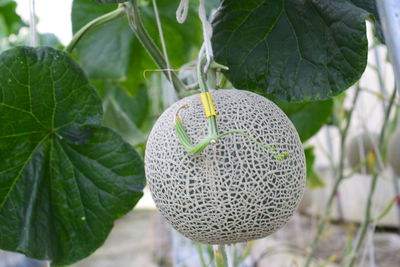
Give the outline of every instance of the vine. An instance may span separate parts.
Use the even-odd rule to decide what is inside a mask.
[[[318,243],[324,232],[325,228],[330,216],[333,202],[337,193],[339,186],[345,177],[344,172],[345,148],[348,133],[354,110],[358,99],[361,87],[357,83],[355,94],[353,98],[352,107],[348,113],[346,123],[344,128],[340,129],[340,152],[339,161],[338,176],[335,182],[326,204],[325,209],[320,222],[315,236],[311,244],[311,250],[307,257],[305,264],[305,267],[310,266],[312,260],[316,252],[317,246],[318,248]]]
[[[348,263],[344,266],[349,267],[354,266],[358,257],[359,252],[363,243],[367,230],[369,226],[372,221],[377,220],[371,216],[371,212],[372,206],[372,202],[376,187],[378,178],[379,172],[375,171],[373,175],[371,184],[368,196],[364,219],[359,232],[360,233],[352,253],[349,258]],[[398,90],[394,89],[388,106],[387,106],[383,123],[381,129],[377,151],[377,153],[382,153],[387,126],[392,109],[395,98]],[[377,161],[376,169],[381,169],[380,165]],[[381,214],[378,218],[384,217]],[[393,204],[389,203],[390,208]]]

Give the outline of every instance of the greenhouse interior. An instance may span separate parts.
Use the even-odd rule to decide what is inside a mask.
[[[0,0],[0,267],[45,267],[52,266],[99,267],[400,267],[400,0],[29,0]]]

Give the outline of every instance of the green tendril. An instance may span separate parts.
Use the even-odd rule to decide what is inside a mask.
[[[196,145],[192,145],[192,144],[185,130],[184,129],[182,121],[180,117],[176,116],[175,121],[175,127],[179,141],[184,147],[186,152],[190,154],[197,154],[201,152],[211,143],[213,139],[210,137],[205,138]]]
[[[190,140],[190,139],[185,130],[181,119],[178,114],[179,111],[184,108],[188,108],[188,106],[186,105],[178,109],[177,113],[175,117],[175,127],[178,138],[180,142],[183,146],[186,152],[190,154],[196,154],[200,153],[210,144],[218,142],[218,140],[227,135],[232,134],[240,134],[246,137],[254,143],[259,146],[270,151],[273,155],[274,159],[282,161],[289,157],[289,153],[287,151],[282,153],[278,153],[275,146],[266,145],[260,142],[253,137],[243,131],[235,130],[220,134],[216,132],[210,133],[207,137],[200,141],[197,145],[193,145]]]
[[[224,136],[231,134],[240,134],[246,137],[254,143],[259,146],[270,151],[273,155],[274,158],[280,161],[282,161],[287,158],[289,157],[289,152],[286,151],[282,153],[278,153],[275,146],[267,145],[264,144],[260,142],[250,135],[242,131],[237,130],[233,130],[219,135],[218,138],[219,139]]]

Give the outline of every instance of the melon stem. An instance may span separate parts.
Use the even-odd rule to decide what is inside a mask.
[[[200,51],[197,66],[197,73],[199,86],[202,93],[207,93],[209,92],[206,80],[206,73],[204,72],[204,68],[206,61],[206,59],[203,54],[204,54],[204,45]],[[218,130],[216,118],[215,116],[212,116],[208,118],[209,126],[209,136],[213,142],[214,143],[218,141]],[[210,106],[214,105],[207,99],[207,104]]]
[[[207,118],[208,122],[208,136],[203,139],[196,145],[192,145],[191,141],[184,128],[182,121],[179,116],[179,111],[184,108],[188,108],[188,106],[184,105],[177,110],[175,117],[175,127],[178,138],[180,142],[184,147],[186,151],[191,154],[196,154],[201,152],[210,144],[214,144],[218,142],[220,138],[230,134],[240,134],[246,137],[254,143],[259,146],[270,151],[275,159],[281,161],[285,159],[289,156],[288,152],[278,153],[275,147],[273,146],[263,144],[250,135],[244,132],[239,130],[235,130],[219,134],[217,125],[216,116],[211,116]],[[207,93],[209,92],[206,80],[206,74],[204,68],[206,62],[206,58],[204,56],[204,45],[200,51],[197,66],[197,70],[198,82],[200,89],[201,93]],[[209,107],[213,106],[212,100],[206,97],[206,104]]]
[[[125,11],[123,7],[122,8],[121,6],[116,9],[110,12],[96,18],[91,21],[85,25],[78,31],[76,32],[72,38],[71,42],[66,46],[64,50],[69,53],[72,53],[73,50],[83,37],[88,33],[92,31],[102,25],[108,23],[117,19],[125,15]]]

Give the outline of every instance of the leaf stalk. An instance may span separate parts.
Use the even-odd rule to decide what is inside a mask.
[[[100,26],[115,20],[121,17],[125,14],[123,5],[121,6],[116,9],[99,17],[96,18],[88,23],[79,30],[73,37],[70,43],[66,46],[65,50],[66,52],[71,53],[84,36],[88,33]]]
[[[157,46],[152,38],[145,28],[143,22],[141,18],[140,11],[138,5],[137,0],[132,0],[124,4],[130,27],[138,39],[149,55],[153,60],[159,69],[162,69],[164,74],[167,79],[171,81],[176,89],[180,91],[185,91],[185,86],[175,73],[168,71],[168,65],[165,58],[160,50]],[[171,76],[172,81],[168,78]]]

